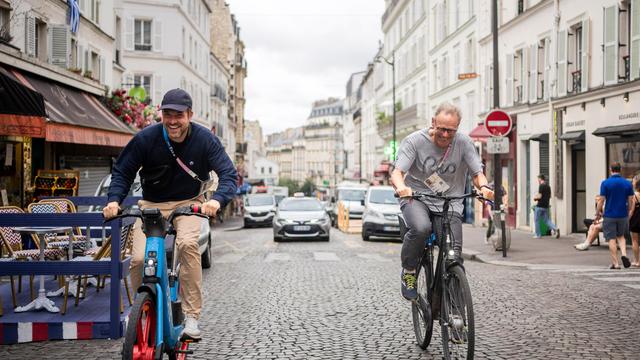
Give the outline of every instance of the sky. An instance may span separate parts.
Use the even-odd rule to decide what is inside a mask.
[[[245,120],[260,120],[264,135],[303,125],[310,112],[313,101],[330,97],[345,97],[346,84],[351,74],[365,70],[368,63],[372,61],[383,35],[381,29],[381,17],[384,11],[384,0],[227,0],[232,13],[236,15],[241,29],[241,38],[245,45],[245,53],[248,66],[248,75],[245,81],[245,95],[246,99]]]

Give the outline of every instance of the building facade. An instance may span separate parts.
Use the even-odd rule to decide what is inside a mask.
[[[311,179],[317,188],[333,188],[342,178],[344,169],[342,156],[345,152],[344,138],[342,133],[344,120],[344,100],[335,98],[315,101],[309,116],[304,127],[304,144],[298,144],[304,147],[304,159],[294,159],[294,167],[303,172],[294,172],[294,180],[301,181]]]
[[[118,16],[124,24],[122,43],[122,62],[125,69],[121,87],[127,88],[138,86],[143,87],[154,104],[159,104],[165,92],[178,87],[186,90],[193,98],[193,121],[211,129],[213,123],[206,117],[210,110],[210,46],[209,29],[211,9],[206,0],[176,2],[168,0],[156,2],[152,5],[135,1],[122,0],[120,9],[116,9]]]

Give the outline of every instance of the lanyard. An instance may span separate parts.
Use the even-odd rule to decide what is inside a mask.
[[[194,171],[193,171],[183,163],[181,159],[177,156],[173,148],[170,143],[164,124],[162,127],[163,133],[163,137],[168,147],[170,152],[182,169],[190,175],[193,179],[202,183],[202,181]]]
[[[448,156],[452,147],[452,144],[448,144],[450,145],[448,146],[443,157],[440,161],[437,166],[437,169],[440,169],[444,162]]]

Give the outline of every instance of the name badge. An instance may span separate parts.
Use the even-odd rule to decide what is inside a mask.
[[[424,181],[424,184],[435,193],[444,193],[451,187],[436,173],[434,173]]]

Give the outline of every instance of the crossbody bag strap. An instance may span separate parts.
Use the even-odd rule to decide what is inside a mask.
[[[177,160],[176,161],[181,168],[195,180],[199,182],[203,182],[202,181],[195,172],[188,167],[176,154],[173,148],[170,143],[168,136],[168,135],[164,126],[162,126],[163,133],[163,137],[168,148],[173,157]]]

